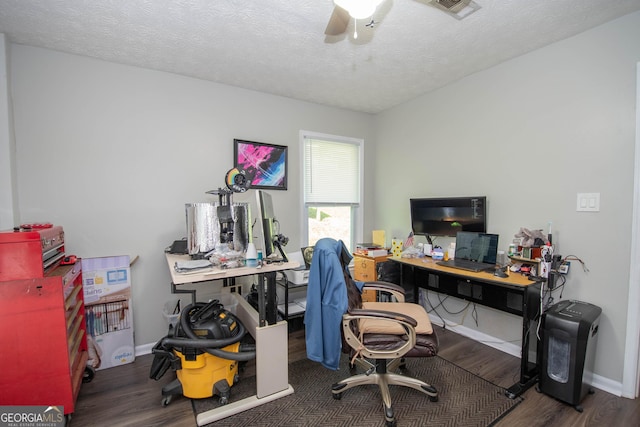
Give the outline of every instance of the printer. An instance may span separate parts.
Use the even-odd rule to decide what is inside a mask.
[[[293,284],[298,285],[304,285],[308,283],[309,273],[310,270],[307,267],[301,251],[297,252],[294,252],[288,255],[289,260],[300,264],[300,267],[294,269],[284,270],[284,274],[286,275],[288,281]]]

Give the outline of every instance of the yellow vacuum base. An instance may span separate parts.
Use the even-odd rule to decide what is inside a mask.
[[[177,377],[182,386],[183,396],[190,398],[207,398],[217,394],[222,398],[228,399],[228,389],[237,382],[238,374],[238,362],[231,360],[219,358],[208,353],[204,353],[196,357],[196,360],[191,361],[187,360],[181,352],[174,350],[174,352],[181,360],[181,364],[182,368],[176,371]],[[236,343],[221,349],[225,351],[234,353],[238,352],[240,343]]]

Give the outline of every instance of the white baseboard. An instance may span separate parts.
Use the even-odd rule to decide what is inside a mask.
[[[594,373],[592,385],[593,387],[612,394],[621,398],[623,393],[623,386],[621,382],[614,381],[608,378],[595,374]]]
[[[520,346],[500,340],[500,339],[461,325],[456,326],[447,326],[447,329],[464,336],[487,345],[491,347],[516,357],[520,358],[520,354],[521,350]],[[596,388],[620,397],[622,396],[622,383],[596,374],[594,373],[592,386]],[[151,354],[155,343],[139,345],[135,347],[135,357],[144,355]],[[444,325],[438,320],[432,319],[432,323],[441,327]]]
[[[453,326],[447,325],[446,329],[450,330],[461,335],[474,340],[511,355],[520,358],[521,354],[521,350],[520,346],[483,333],[479,331],[460,325]],[[432,323],[442,327],[443,325],[441,321],[432,318]]]
[[[500,340],[500,339],[461,325],[453,326],[447,325],[447,329],[466,337],[482,343],[516,357],[521,358],[521,350],[520,346]],[[610,393],[622,398],[622,383],[596,374],[594,374],[591,386],[600,390]],[[438,320],[432,319],[432,323],[442,327],[444,325]]]
[[[149,343],[151,344],[146,344],[138,346],[135,347],[135,353],[136,357],[144,355],[151,354],[152,352],[153,347],[156,343]]]

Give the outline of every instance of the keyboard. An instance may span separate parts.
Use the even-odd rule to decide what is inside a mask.
[[[492,264],[476,262],[468,260],[460,259],[452,259],[454,260],[442,261],[437,262],[438,265],[461,269],[467,271],[478,272],[490,269],[496,267]]]

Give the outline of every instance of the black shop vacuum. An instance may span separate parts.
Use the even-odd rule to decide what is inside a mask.
[[[162,405],[167,406],[175,395],[182,395],[189,398],[206,398],[218,395],[220,404],[228,404],[231,387],[239,381],[238,368],[239,362],[245,362],[255,358],[255,344],[241,342],[246,334],[246,330],[242,323],[217,300],[206,303],[197,303],[186,306],[180,314],[176,327],[170,327],[168,334],[153,347],[154,360],[150,369],[150,379],[159,380],[170,368],[176,372],[177,378],[162,388]]]

